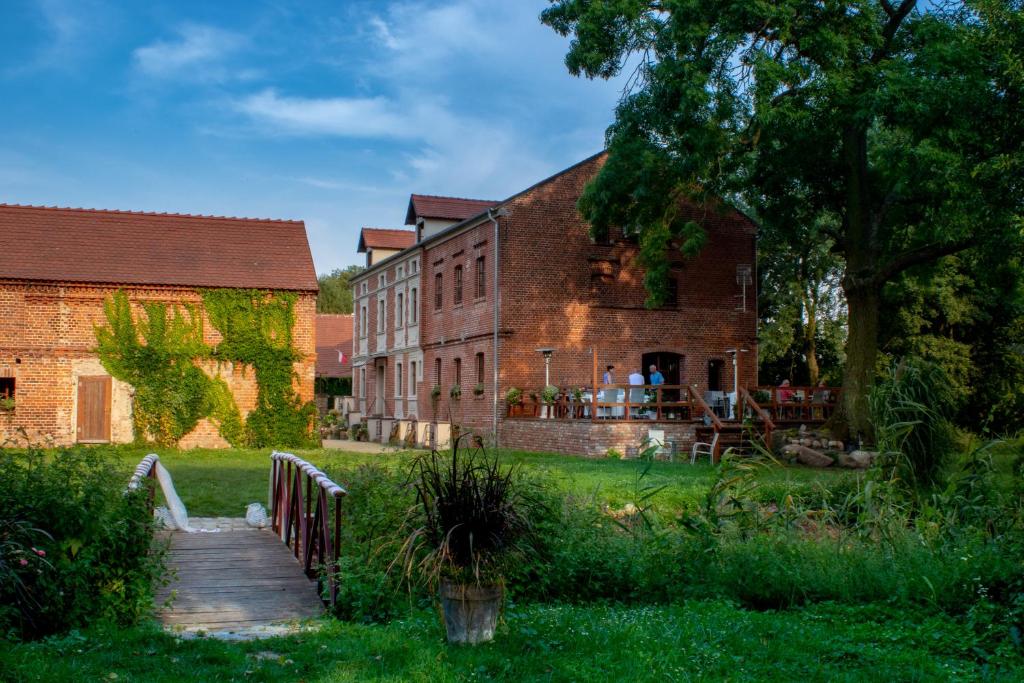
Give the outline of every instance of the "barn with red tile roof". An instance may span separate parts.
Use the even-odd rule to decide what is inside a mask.
[[[106,442],[125,443],[135,440],[131,386],[110,376],[96,354],[96,327],[105,324],[104,304],[117,292],[124,292],[137,313],[144,303],[161,303],[182,308],[193,306],[202,313],[204,342],[212,346],[221,338],[202,310],[202,291],[222,288],[287,293],[294,301],[295,388],[303,401],[312,400],[316,357],[314,314],[318,285],[304,225],[302,221],[258,219],[0,204],[0,369],[0,395],[7,398],[0,410],[0,442],[18,438],[23,429],[31,441],[61,444]],[[252,371],[237,364],[196,361],[204,371],[225,381],[243,417],[255,407],[257,389]],[[205,419],[177,445],[213,447],[228,445],[214,425]]]

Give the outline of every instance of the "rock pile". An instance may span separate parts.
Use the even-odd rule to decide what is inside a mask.
[[[865,469],[871,466],[877,456],[876,452],[862,450],[846,451],[843,441],[832,439],[828,433],[809,431],[802,427],[798,434],[785,437],[781,452],[783,458],[790,462],[798,462],[807,466],[823,468],[834,465],[854,469]]]

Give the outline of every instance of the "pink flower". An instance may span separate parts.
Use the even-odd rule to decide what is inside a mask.
[[[35,550],[36,554],[40,557],[44,557],[46,556],[46,552],[42,550],[37,550],[39,549]]]
[[[20,565],[22,566],[26,566],[28,565],[28,561],[25,559],[21,559],[20,561]]]

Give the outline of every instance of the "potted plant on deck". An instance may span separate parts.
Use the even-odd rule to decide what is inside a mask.
[[[547,385],[542,391],[540,397],[544,405],[542,411],[541,418],[550,418],[554,417],[553,412],[553,406],[558,396],[559,391],[558,388],[552,385]]]
[[[523,395],[521,390],[515,387],[510,387],[505,394],[505,401],[508,406],[508,412],[509,416],[515,415],[517,407],[521,410]]]
[[[435,450],[418,458],[413,464],[412,479],[416,493],[415,522],[405,542],[399,559],[408,578],[421,581],[438,592],[449,642],[471,644],[492,640],[504,597],[504,568],[528,555],[534,531],[526,511],[538,503],[525,494],[514,468],[501,468],[496,454],[488,454],[483,448],[460,448],[462,438],[453,441],[450,454],[441,454]]]

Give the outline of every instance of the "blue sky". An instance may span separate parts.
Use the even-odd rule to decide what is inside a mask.
[[[398,2],[106,2],[102,0],[0,0],[0,202],[305,219],[318,272],[359,262],[354,250],[360,226],[401,227],[410,192],[501,199],[599,150],[623,84],[571,78],[562,62],[568,42],[537,21],[544,0],[450,0]]]

